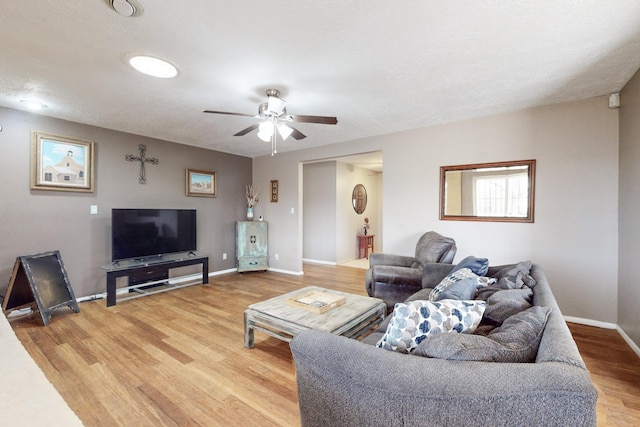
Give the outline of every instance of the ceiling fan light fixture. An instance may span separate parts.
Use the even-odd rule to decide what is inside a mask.
[[[293,129],[285,124],[281,123],[279,124],[278,125],[278,131],[283,140],[285,140],[290,136],[293,131]]]
[[[259,124],[259,133],[263,133],[269,135],[273,135],[274,125],[270,120],[266,120]]]
[[[147,75],[159,78],[174,78],[178,73],[177,67],[165,60],[151,56],[141,55],[130,56],[128,62],[133,68],[142,73]]]
[[[276,116],[278,116],[283,113],[286,103],[287,102],[279,98],[273,96],[269,96],[268,99],[267,111],[272,114]]]
[[[260,139],[266,142],[270,142],[273,136],[275,127],[271,120],[264,120],[258,127],[259,131],[257,135]]]
[[[272,134],[263,132],[258,132],[257,136],[262,140],[266,142],[270,142],[271,140]]]

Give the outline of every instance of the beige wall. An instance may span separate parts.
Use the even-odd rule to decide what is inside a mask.
[[[271,219],[274,229],[283,231],[270,234],[271,249],[277,248],[281,258],[271,264],[283,270],[302,272],[302,216],[280,212],[300,205],[300,162],[379,150],[384,154],[383,199],[384,252],[409,255],[413,253],[417,239],[424,231],[435,230],[454,238],[458,244],[458,260],[467,255],[486,256],[493,265],[530,259],[544,267],[564,315],[604,322],[617,322],[618,174],[618,111],[608,109],[606,96],[582,101],[554,105],[359,140],[323,147],[256,158],[253,164],[254,182],[262,183],[280,177],[284,203],[278,207],[263,205],[263,214]],[[440,221],[438,216],[439,166],[524,159],[537,159],[535,224],[528,224]]]
[[[381,237],[377,236],[380,223],[382,218],[378,202],[381,193],[380,174],[373,171],[346,163],[338,161],[337,178],[336,204],[339,208],[336,233],[336,262],[341,263],[358,258],[358,247],[356,235],[362,234],[365,217],[370,219],[370,226],[369,233],[374,236],[376,246],[381,247]],[[353,208],[352,199],[353,189],[358,184],[362,184],[367,192],[367,206],[362,214],[357,214]]]
[[[217,152],[55,119],[8,109],[0,108],[0,145],[4,153],[0,158],[0,277],[6,278],[0,284],[0,294],[4,295],[17,256],[59,249],[76,296],[80,297],[105,292],[105,273],[99,267],[111,262],[110,217],[112,208],[144,207],[157,208],[192,208],[198,211],[198,251],[210,255],[209,270],[213,272],[233,268],[235,248],[234,229],[235,221],[245,216],[244,185],[252,181],[251,159]],[[95,141],[95,189],[93,193],[83,193],[29,190],[30,140],[32,130],[91,140]],[[218,198],[186,197],[185,192],[185,168],[216,171],[218,175]],[[159,165],[146,165],[147,185],[138,184],[140,162],[125,162],[125,154],[138,154],[138,144],[147,144],[147,157],[159,158]],[[98,205],[98,215],[90,215],[90,205]],[[222,252],[228,252],[227,260],[222,260]]]
[[[620,197],[619,220],[619,273],[618,324],[635,343],[640,347],[640,311],[637,306],[640,301],[640,281],[638,277],[638,256],[640,252],[640,228],[639,224],[640,200],[640,71],[626,84],[621,93],[620,124],[620,172],[619,187]]]

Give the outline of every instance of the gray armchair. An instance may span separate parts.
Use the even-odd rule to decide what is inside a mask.
[[[424,287],[431,287],[438,283],[453,267],[449,266],[453,261],[457,248],[454,240],[443,236],[430,230],[421,237],[416,244],[415,257],[376,253],[370,254],[370,267],[365,274],[365,286],[369,296],[383,299],[387,305],[388,312],[392,311],[396,302],[401,302]],[[423,271],[424,266],[431,263],[444,264],[448,266],[440,266]]]

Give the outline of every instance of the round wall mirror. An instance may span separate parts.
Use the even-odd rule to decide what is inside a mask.
[[[352,194],[352,203],[354,210],[357,214],[361,214],[365,211],[367,203],[367,195],[366,188],[361,184],[357,184],[354,188]]]

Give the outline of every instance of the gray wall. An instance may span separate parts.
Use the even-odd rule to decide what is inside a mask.
[[[302,273],[302,215],[280,214],[279,209],[301,208],[301,162],[381,150],[384,156],[383,199],[384,252],[408,255],[413,254],[418,237],[426,230],[435,230],[456,240],[459,248],[456,260],[468,255],[487,257],[493,265],[529,259],[543,266],[563,312],[567,316],[604,322],[617,323],[618,289],[618,110],[609,110],[606,96],[581,101],[534,108],[459,122],[351,141],[346,143],[255,158],[253,165],[254,184],[267,185],[270,179],[280,179],[283,204],[262,204],[258,209],[280,233],[270,233],[270,248],[278,247],[279,260],[271,260],[272,267],[297,273]],[[537,159],[535,220],[533,224],[439,221],[439,166],[525,159]]]
[[[635,343],[640,347],[640,311],[637,306],[640,301],[640,282],[638,278],[638,256],[640,252],[640,229],[638,222],[640,207],[640,71],[627,84],[621,92],[620,125],[620,173],[619,190],[620,194],[619,221],[619,269],[618,324]]]
[[[45,117],[0,107],[0,123],[3,127],[0,137],[0,142],[4,155],[0,156],[1,203],[0,208],[0,276],[6,279],[0,282],[0,294],[4,295],[17,256],[59,249],[77,298],[105,291],[105,272],[99,268],[111,261],[110,218],[112,208],[189,208],[198,210],[198,251],[210,255],[209,271],[213,272],[233,268],[235,248],[234,229],[236,220],[246,217],[244,185],[252,182],[252,159]],[[30,159],[30,143],[32,130],[91,140],[95,141],[95,188],[93,193],[87,193],[29,190]],[[218,198],[189,197],[185,195],[185,168],[218,172]],[[140,162],[125,162],[125,154],[138,154],[138,144],[147,144],[147,157],[158,157],[159,165],[147,165],[147,185],[138,184]],[[90,215],[90,205],[98,205],[98,215]],[[229,254],[227,260],[222,260],[222,252]]]
[[[336,262],[336,223],[337,219],[336,196],[336,161],[327,161],[325,162],[313,163],[304,165],[304,207],[303,216],[304,232],[303,257],[309,260],[331,262]]]

